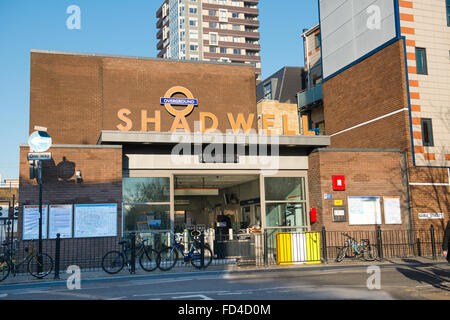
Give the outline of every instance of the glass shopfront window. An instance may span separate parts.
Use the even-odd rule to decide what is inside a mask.
[[[170,229],[170,205],[124,205],[124,223],[125,231],[147,231],[166,230]]]
[[[143,232],[156,232],[170,229],[170,178],[166,177],[154,177],[150,178],[123,178],[123,228],[124,232],[130,232],[134,231]]]
[[[276,204],[272,203],[266,203],[266,223],[267,227],[279,227],[300,226],[307,225],[306,213],[306,209],[304,203],[280,203]]]
[[[132,203],[136,204],[140,203],[159,202],[170,202],[170,179],[165,177],[161,178],[157,177],[158,178],[124,178],[122,184],[123,182],[123,203]]]
[[[301,177],[266,177],[265,180],[265,193],[266,201],[295,201],[306,200],[305,185],[305,178]]]
[[[305,177],[264,177],[265,185],[265,195],[266,217],[266,228],[278,228],[301,227],[308,227],[307,210],[306,186]]]

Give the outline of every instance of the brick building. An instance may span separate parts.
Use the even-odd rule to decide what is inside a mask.
[[[360,23],[366,19],[368,28],[378,7],[361,8],[357,16],[350,8],[353,1],[344,1],[339,9],[336,2],[324,0],[320,2],[321,24],[303,33],[305,40],[306,69],[310,68],[310,60],[318,61],[317,54],[322,55],[320,62],[320,89],[323,93],[323,114],[327,134],[331,139],[330,149],[353,149],[356,158],[362,148],[364,152],[393,149],[401,156],[404,197],[402,203],[409,216],[410,227],[415,229],[428,228],[431,224],[442,229],[449,219],[450,207],[449,117],[450,89],[447,76],[450,72],[448,58],[450,49],[448,16],[449,8],[444,0],[383,1],[380,13],[383,19],[380,25],[363,31],[350,29],[344,22],[351,21]],[[324,200],[319,198],[317,193],[315,202],[323,219],[329,219],[331,213]],[[326,153],[320,152],[315,157],[330,157]],[[391,167],[381,160],[376,166]],[[334,173],[341,172],[347,171],[342,168]],[[392,183],[386,183],[387,191]],[[352,39],[353,32],[359,36]],[[376,42],[369,48],[371,41]],[[364,38],[364,42],[357,42]],[[360,54],[352,56],[355,52]]]

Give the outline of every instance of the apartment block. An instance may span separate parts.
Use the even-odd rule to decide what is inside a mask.
[[[166,0],[157,11],[157,39],[159,39],[157,46],[159,58],[187,60],[196,60],[250,64],[255,67],[257,82],[261,81],[261,69],[259,21],[258,0]]]

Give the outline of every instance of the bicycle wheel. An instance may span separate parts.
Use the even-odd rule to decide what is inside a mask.
[[[3,257],[1,257],[0,260],[0,282],[6,279],[8,276],[10,272],[11,267],[9,262],[8,261],[8,260]]]
[[[48,254],[42,253],[44,254],[33,256],[28,262],[28,272],[33,276],[40,279],[45,277],[49,274],[50,274],[53,268],[53,260]]]
[[[191,260],[191,264],[196,268],[200,269],[201,267],[201,249],[197,247],[196,247],[193,252],[194,255]],[[204,266],[205,268],[209,266],[211,264],[213,256],[212,253],[211,249],[209,247],[205,247],[204,250]]]
[[[341,262],[346,256],[347,251],[348,247],[342,247],[339,252],[336,259],[336,262]]]
[[[162,249],[158,256],[158,265],[159,269],[163,271],[167,271],[173,268],[175,265],[178,259],[178,253],[175,247],[167,247],[163,249]]]
[[[139,263],[142,269],[148,272],[154,271],[154,270],[158,268],[158,261],[159,261],[158,257],[158,253],[155,249],[147,248],[149,249],[145,249],[139,258]]]
[[[363,252],[362,255],[365,261],[372,261],[376,260],[378,256],[377,249],[376,247],[372,245],[367,245],[369,246],[365,247]]]
[[[121,252],[117,251],[110,251],[103,256],[102,261],[102,268],[106,273],[111,274],[115,274],[119,272],[124,268],[125,264],[125,258]]]

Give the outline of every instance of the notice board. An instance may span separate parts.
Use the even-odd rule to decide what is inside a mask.
[[[348,209],[349,225],[370,225],[381,224],[382,222],[381,216],[380,197],[348,197]]]
[[[117,204],[76,204],[74,208],[74,237],[78,238],[85,237],[96,237],[117,236]]]
[[[59,232],[61,238],[72,238],[73,213],[73,205],[49,205],[49,238],[54,240]]]
[[[23,210],[23,231],[22,240],[35,240],[39,238],[39,215],[40,217],[39,209],[39,205],[24,205]],[[47,225],[48,205],[42,205],[42,239],[47,239]]]
[[[400,197],[396,196],[394,197],[383,197],[384,215],[385,224],[402,224],[401,210],[400,201]]]

